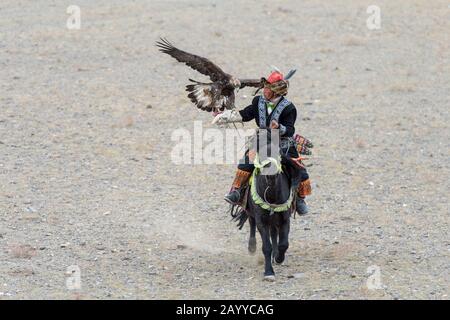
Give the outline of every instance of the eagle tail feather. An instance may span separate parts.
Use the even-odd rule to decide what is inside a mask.
[[[210,112],[213,110],[213,94],[211,91],[211,85],[198,82],[190,79],[190,80],[197,84],[191,84],[186,86],[186,91],[189,92],[188,97],[199,109]]]

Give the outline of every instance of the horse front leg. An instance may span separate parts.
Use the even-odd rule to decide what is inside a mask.
[[[270,239],[270,237],[269,224],[257,223],[258,230],[260,234],[262,242],[262,250],[264,255],[265,261],[265,265],[264,280],[273,281],[275,280],[275,274],[272,265],[272,245]]]
[[[254,254],[256,251],[256,225],[255,218],[250,216],[249,217],[250,231],[250,235],[248,243],[248,250],[250,254]]]
[[[275,262],[279,264],[283,263],[285,259],[285,254],[289,246],[289,241],[290,221],[290,217],[289,213],[286,213],[283,218],[284,218],[279,231],[279,238],[278,253],[275,257]]]
[[[278,228],[273,223],[270,228],[270,233],[272,245],[272,259],[276,259],[274,258],[278,256],[279,249],[278,246]]]

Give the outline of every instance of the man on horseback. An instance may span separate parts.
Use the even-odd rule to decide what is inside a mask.
[[[263,94],[254,98],[251,105],[238,112],[233,110],[229,110],[217,115],[214,121],[216,123],[243,122],[247,122],[254,119],[258,127],[262,129],[279,129],[281,139],[292,141],[295,131],[295,123],[297,116],[297,112],[295,106],[284,97],[288,92],[289,83],[280,72],[275,71],[270,74],[265,83],[263,90]],[[238,165],[238,169],[230,191],[225,197],[226,201],[232,204],[237,204],[241,199],[244,190],[254,169],[254,164],[250,161],[249,150],[247,150],[244,157],[243,161]],[[311,187],[308,174],[304,166],[300,164],[298,168],[300,175],[300,181],[297,191],[297,197],[296,206],[298,214],[305,214],[309,211],[305,201],[305,197],[311,194]],[[308,154],[307,146],[311,146],[309,141],[300,136],[296,135],[295,139],[296,143],[288,146],[288,154],[293,158],[299,158],[299,152]]]

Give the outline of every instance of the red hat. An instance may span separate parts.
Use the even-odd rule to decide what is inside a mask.
[[[267,80],[268,83],[271,84],[275,83],[279,81],[284,80],[284,75],[277,71],[273,71],[269,76]]]

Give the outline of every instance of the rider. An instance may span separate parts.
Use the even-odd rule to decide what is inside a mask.
[[[289,83],[279,71],[273,71],[268,78],[263,89],[263,95],[257,96],[253,99],[252,104],[237,112],[228,110],[216,116],[215,122],[247,122],[254,119],[259,128],[279,129],[281,138],[286,138],[293,137],[295,130],[294,126],[297,116],[297,112],[295,106],[284,97],[288,91]],[[240,200],[244,189],[252,173],[254,166],[249,160],[249,153],[247,149],[244,160],[238,165],[238,169],[230,191],[225,197],[226,201],[232,204],[237,204]],[[306,214],[308,211],[308,207],[305,202],[305,197],[311,194],[311,187],[309,177],[305,167],[299,168],[301,176],[300,183],[297,190],[297,199],[296,206],[298,214]],[[289,154],[294,154],[298,156],[297,150],[289,150]],[[302,139],[304,148],[305,139]]]

